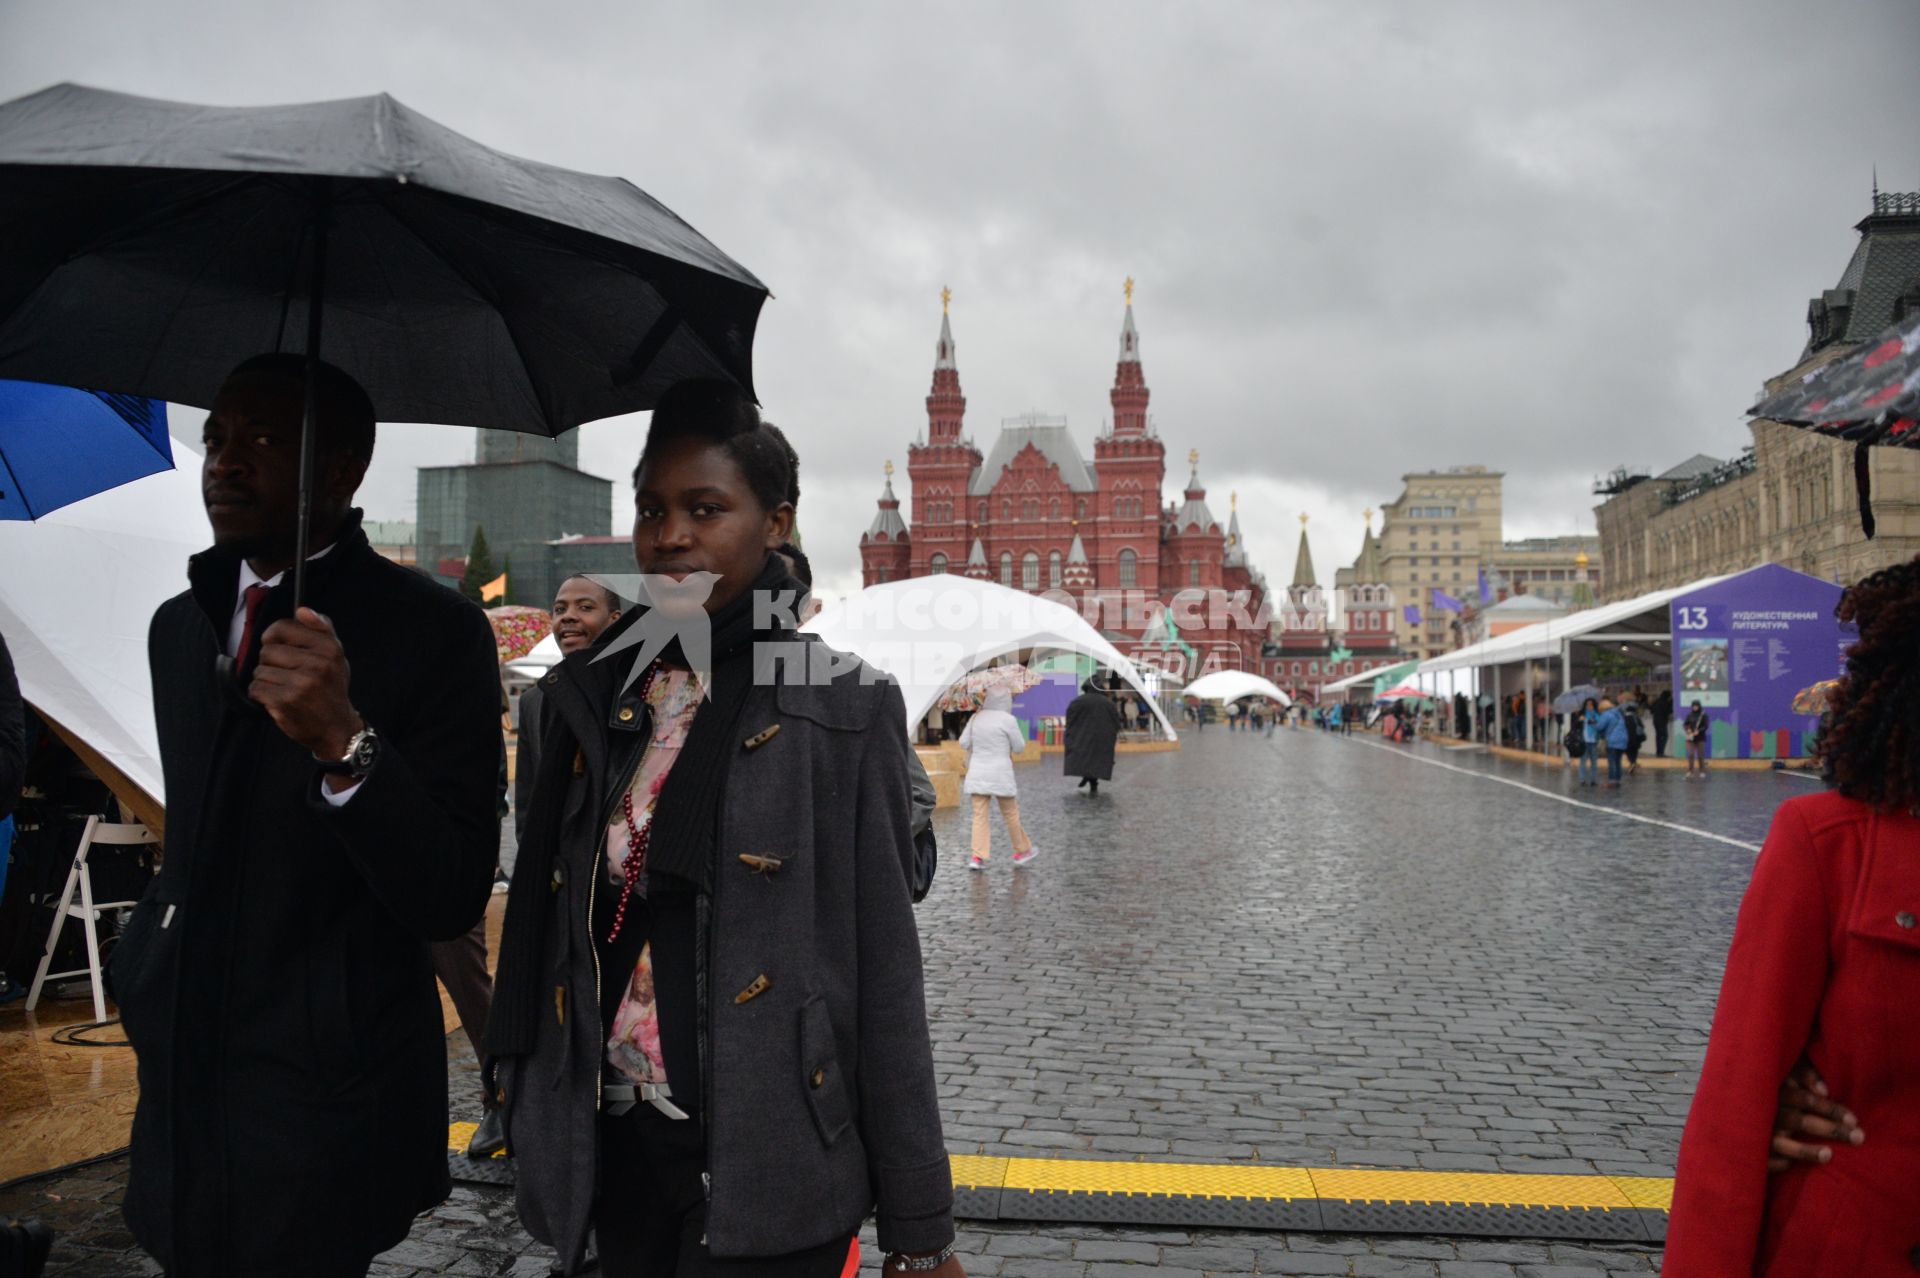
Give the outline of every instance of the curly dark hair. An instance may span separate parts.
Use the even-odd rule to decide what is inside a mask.
[[[735,384],[711,378],[678,382],[663,394],[655,407],[646,442],[632,476],[636,492],[650,452],[662,442],[692,437],[722,449],[735,462],[759,503],[768,511],[798,499],[797,456],[783,433],[762,418],[754,401]]]
[[[1830,723],[1818,740],[1817,751],[1823,768],[1842,794],[1879,806],[1900,809],[1920,808],[1920,558],[1872,574],[1844,592],[1835,612],[1839,620],[1857,624],[1860,638],[1848,651],[1846,672],[1829,700]]]

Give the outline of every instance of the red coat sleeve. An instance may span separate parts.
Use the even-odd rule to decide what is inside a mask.
[[[1767,1195],[1769,1146],[1779,1087],[1807,1044],[1827,980],[1832,912],[1801,803],[1789,801],[1778,810],[1740,908],[1701,1075],[1682,1138],[1662,1274],[1667,1278],[1747,1278],[1752,1273]]]

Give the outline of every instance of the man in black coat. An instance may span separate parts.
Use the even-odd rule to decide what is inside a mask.
[[[1090,794],[1097,795],[1099,781],[1111,779],[1118,735],[1123,725],[1122,714],[1110,696],[1100,690],[1096,680],[1090,678],[1083,686],[1081,694],[1068,704],[1066,715],[1063,766],[1064,774],[1082,777],[1079,788],[1087,788]]]
[[[446,1050],[427,943],[464,934],[486,906],[497,848],[498,672],[485,615],[457,595],[373,553],[350,502],[372,454],[373,409],[361,388],[325,364],[316,380],[318,439],[305,605],[295,612],[291,586],[304,362],[273,355],[242,363],[223,388],[206,423],[203,493],[216,544],[188,563],[189,590],[160,606],[150,629],[150,662],[168,807],[163,870],[136,909],[110,966],[112,988],[137,1057],[140,1089],[124,1214],[136,1238],[173,1275],[355,1276],[406,1235],[413,1217],[448,1194]]]

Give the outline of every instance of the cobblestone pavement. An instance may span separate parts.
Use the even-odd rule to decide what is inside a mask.
[[[1023,820],[1044,855],[1030,869],[1012,870],[1003,832],[986,874],[966,873],[966,812],[937,813],[943,869],[921,914],[935,1046],[951,1150],[964,1153],[1669,1176],[1751,850],[1516,789],[1493,778],[1758,844],[1779,801],[1814,788],[1795,774],[1722,772],[1703,786],[1674,773],[1642,773],[1620,791],[1578,790],[1566,774],[1463,752],[1288,730],[1260,738],[1214,725],[1174,753],[1121,757],[1115,781],[1091,798],[1058,774],[1057,756],[1020,770]],[[1111,1278],[1126,1263],[1197,1273],[1554,1277],[1650,1272],[1658,1257],[1642,1246],[1001,1224],[962,1228],[968,1273],[1016,1278]],[[464,1186],[374,1270],[380,1274],[543,1274],[545,1256],[518,1231],[506,1191]],[[52,1273],[110,1275],[156,1273],[130,1246],[116,1215],[123,1160],[0,1194],[0,1213],[45,1216],[65,1232]],[[471,1107],[471,1088],[455,1083],[455,1110]]]

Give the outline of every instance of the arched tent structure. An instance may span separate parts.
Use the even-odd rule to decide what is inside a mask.
[[[928,714],[942,694],[963,676],[994,661],[1035,650],[1082,652],[1112,669],[1150,705],[1168,740],[1178,739],[1174,729],[1131,661],[1065,602],[949,573],[872,585],[850,599],[826,606],[804,629],[836,648],[852,653],[896,679],[905,699],[909,732]]]
[[[172,446],[176,466],[62,508],[35,522],[0,522],[0,631],[5,633],[24,699],[141,820],[160,826],[165,796],[157,743],[147,649],[148,627],[159,604],[187,588],[187,560],[211,542],[200,490],[201,456],[176,438]]]
[[[1182,695],[1205,700],[1235,701],[1247,696],[1260,696],[1273,701],[1284,708],[1292,706],[1292,699],[1271,681],[1261,676],[1241,671],[1219,671],[1197,678],[1183,689]]]

